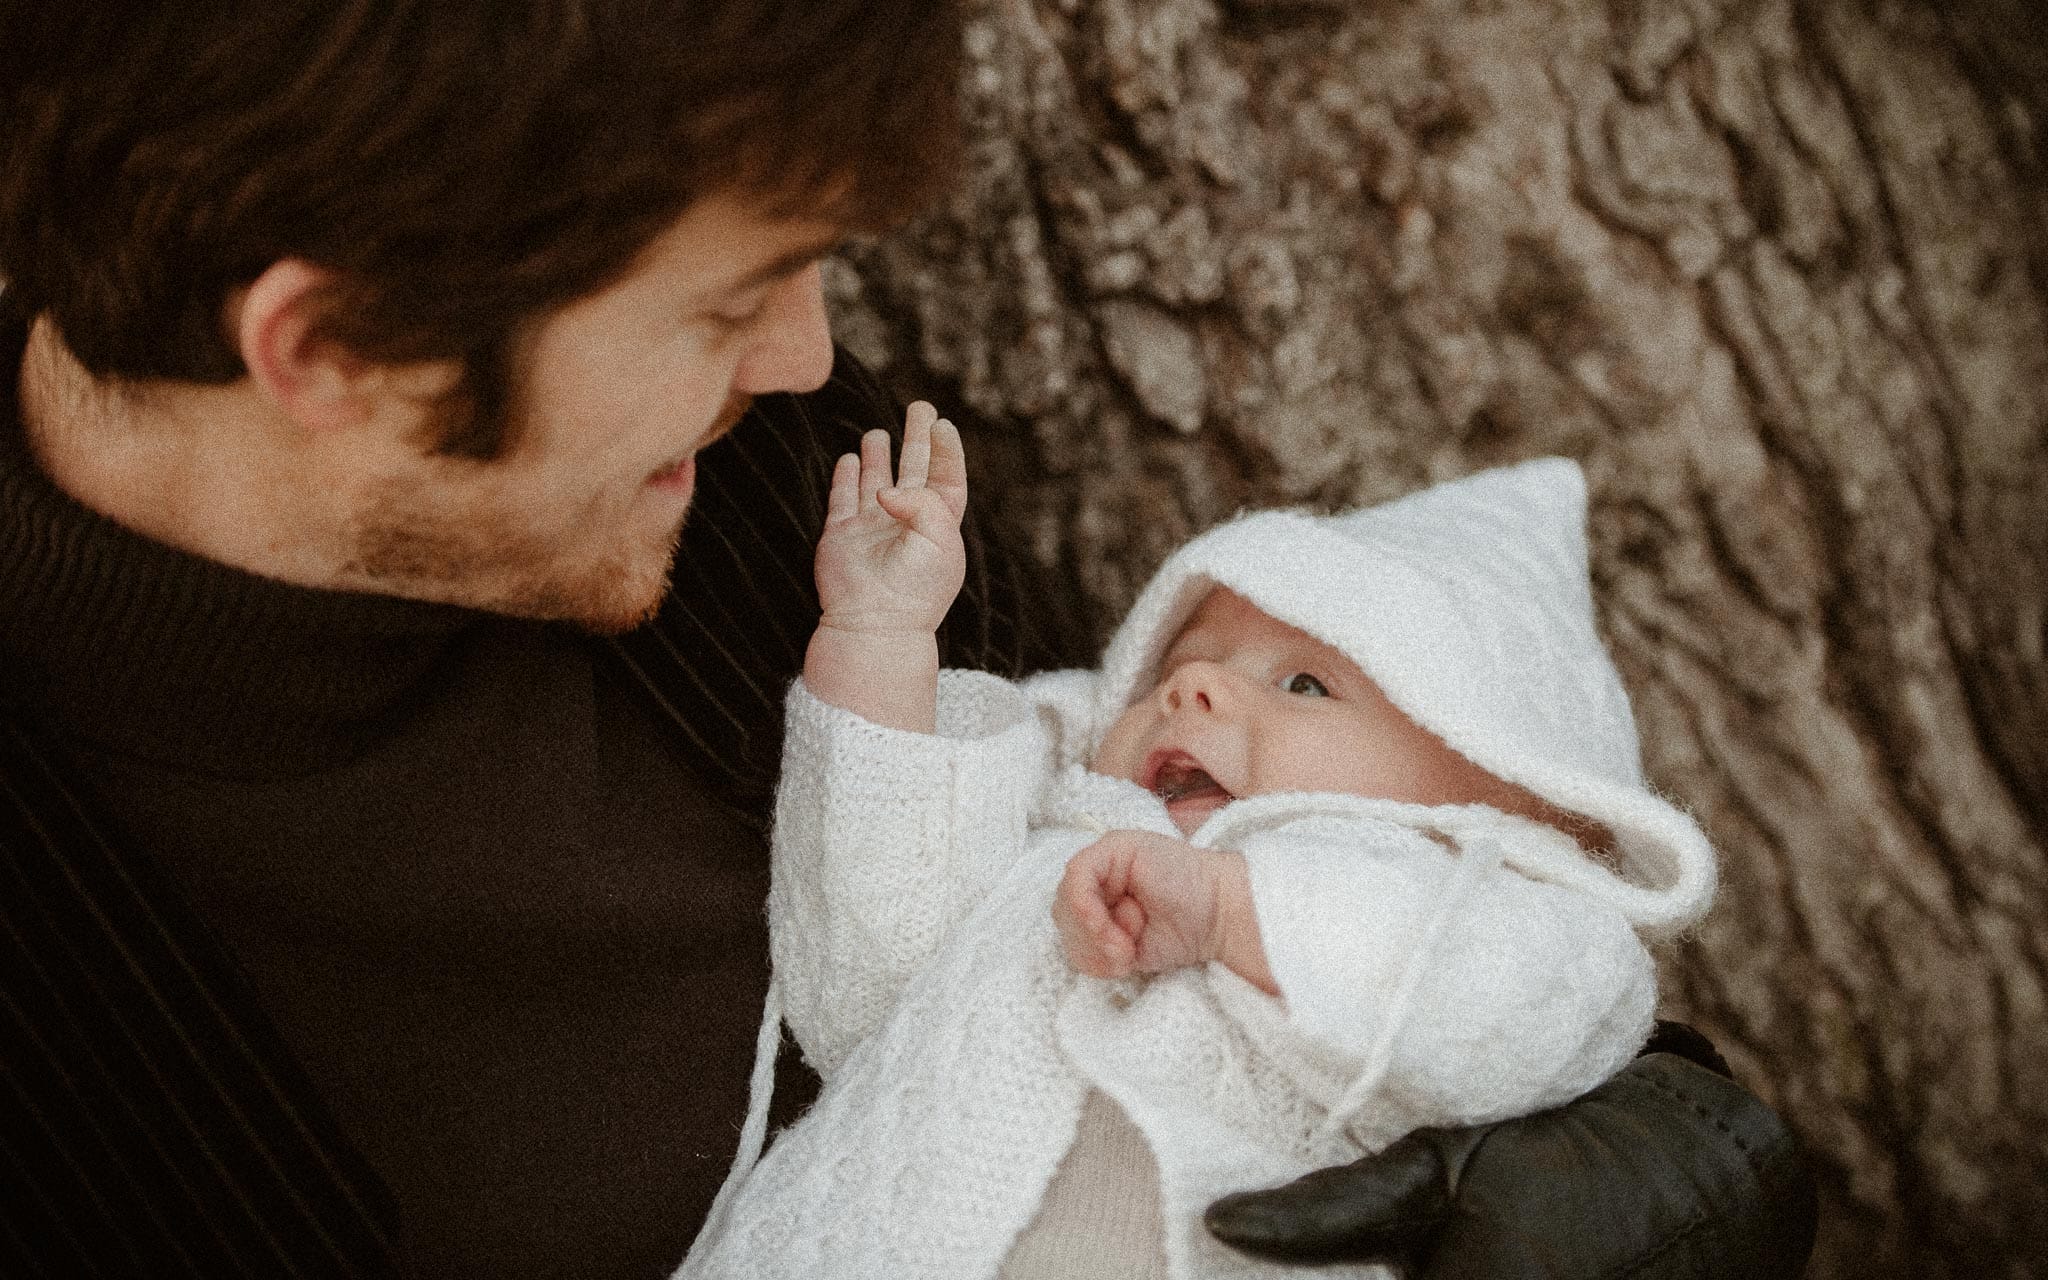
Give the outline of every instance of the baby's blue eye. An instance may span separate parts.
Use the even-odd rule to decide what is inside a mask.
[[[1283,679],[1281,685],[1284,691],[1308,697],[1329,697],[1329,692],[1320,680],[1305,672],[1296,672]]]

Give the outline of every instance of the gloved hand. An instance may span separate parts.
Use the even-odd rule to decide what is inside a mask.
[[[1405,1263],[1423,1279],[1548,1280],[1625,1276],[1651,1280],[1798,1277],[1813,1245],[1816,1201],[1812,1177],[1795,1139],[1771,1111],[1733,1081],[1705,1038],[1679,1024],[1661,1024],[1646,1051],[1609,1081],[1564,1107],[1486,1127],[1420,1130],[1353,1164],[1318,1171],[1278,1188],[1223,1197],[1205,1217],[1212,1234],[1250,1253],[1300,1263],[1379,1260]]]

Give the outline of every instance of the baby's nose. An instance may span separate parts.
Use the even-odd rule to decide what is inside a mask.
[[[1176,711],[1186,708],[1209,712],[1217,711],[1218,703],[1227,696],[1226,687],[1229,677],[1226,669],[1217,663],[1198,660],[1184,663],[1175,669],[1161,687],[1168,710]]]

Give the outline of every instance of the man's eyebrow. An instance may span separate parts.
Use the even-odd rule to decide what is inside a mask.
[[[740,293],[778,280],[798,272],[831,253],[844,241],[839,237],[835,236],[807,243],[782,254],[723,287],[721,293]]]

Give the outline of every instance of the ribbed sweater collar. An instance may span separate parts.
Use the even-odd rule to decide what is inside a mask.
[[[305,589],[246,573],[149,540],[84,507],[55,486],[30,454],[20,417],[17,385],[28,325],[0,296],[0,706],[11,706],[43,727],[151,760],[229,776],[260,777],[308,772],[346,760],[389,727],[462,632],[490,617],[466,610],[366,594]]]

